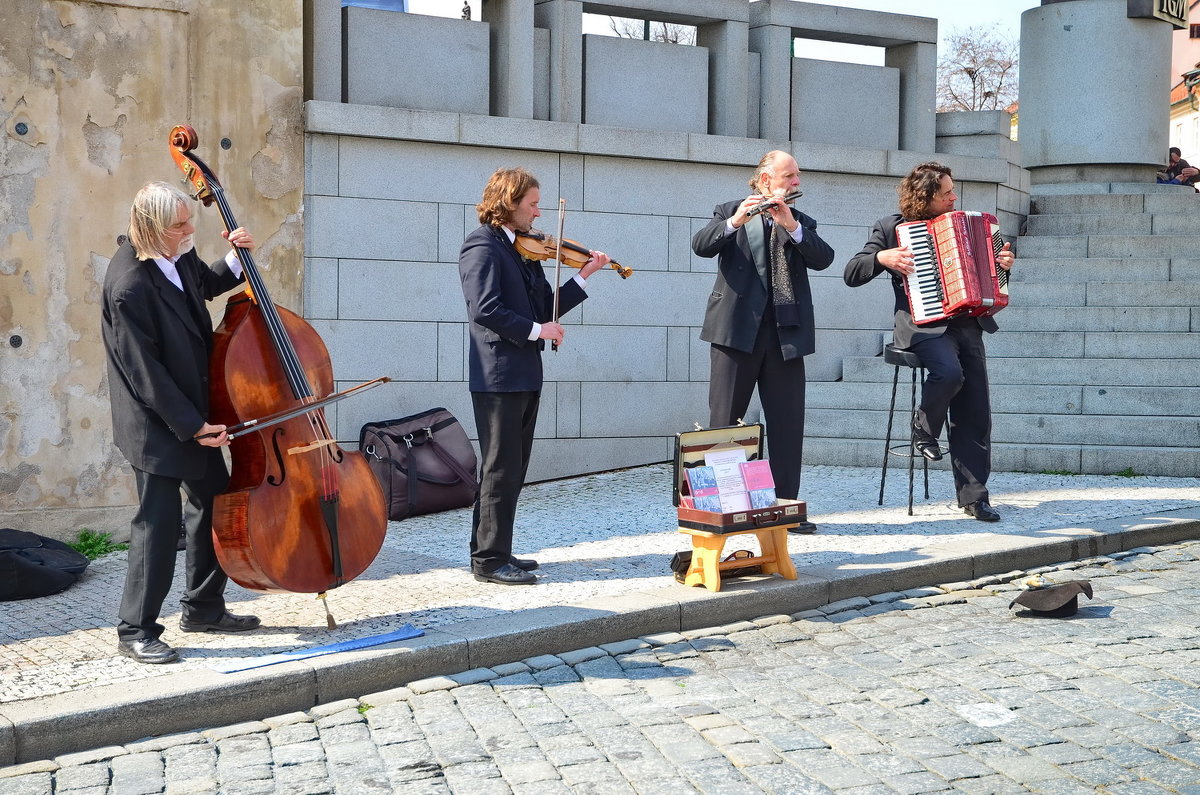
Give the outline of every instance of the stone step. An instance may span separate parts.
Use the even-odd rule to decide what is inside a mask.
[[[1053,288],[1047,290],[1045,284],[1020,283],[1014,282],[1009,289],[1010,301],[1009,306],[1114,307],[1159,307],[1174,306],[1185,307],[1200,306],[1200,282],[1165,282],[1161,281],[1137,282],[1112,282],[1090,281],[1086,283],[1065,281],[1054,284]]]
[[[1024,235],[1043,236],[1121,234],[1141,235],[1152,234],[1154,217],[1149,214],[1075,214],[1029,215]]]
[[[1075,183],[1039,184],[1030,186],[1031,197],[1066,195],[1142,194],[1149,195],[1197,195],[1190,187],[1149,182],[1117,182],[1083,183]]]
[[[1022,257],[1015,264],[1009,278],[1013,284],[1034,283],[1042,286],[1047,283],[1102,281],[1115,282],[1132,281],[1135,276],[1138,281],[1168,281],[1171,277],[1173,264],[1183,262],[1166,258],[1072,258],[1062,257],[1048,258]],[[1200,268],[1196,268],[1196,273],[1200,278]]]
[[[1140,359],[1175,359],[1200,358],[1200,332],[1025,332],[1003,331],[987,338],[986,345],[989,357],[1032,358]]]
[[[1023,385],[1001,384],[991,379],[990,390],[993,412],[1036,415],[1055,414],[1109,415],[1122,416],[1168,416],[1195,417],[1200,403],[1200,386],[1177,386],[1155,387],[1133,386]],[[842,409],[850,411],[885,411],[890,401],[891,381],[890,377],[884,381],[809,382],[806,391],[806,407],[818,409]],[[911,405],[911,372],[902,367],[896,395],[897,417]],[[918,382],[917,393],[919,403],[921,386]]]
[[[1023,385],[1136,386],[1200,386],[1200,360],[1177,359],[1173,360],[1112,359],[1108,360],[1047,358],[988,357],[989,381],[994,384]],[[843,381],[891,381],[894,369],[884,363],[881,357],[848,357],[843,362]],[[1200,406],[1196,406],[1195,414],[1200,417]],[[1199,435],[1191,443],[1200,443]]]
[[[1018,258],[1093,257],[1112,258],[1116,257],[1159,258],[1169,257],[1192,258],[1200,251],[1200,235],[1110,235],[1094,234],[1090,235],[1056,236],[1052,235],[1019,237],[1013,244],[1013,249]]]
[[[1200,311],[1187,307],[1164,307],[1151,311],[1144,308],[1116,307],[1041,306],[1031,307],[1011,304],[995,316],[1003,331],[1056,331],[1189,332],[1193,327],[1193,313],[1197,320],[1196,328],[1200,328]]]
[[[993,413],[993,438],[1011,444],[1073,444],[1085,438],[1089,443],[1116,446],[1196,447],[1200,436],[1200,417],[1113,416],[1068,414],[1013,414]],[[837,438],[882,439],[886,431],[887,415],[886,406],[881,410],[806,409],[805,428],[819,429],[822,436]],[[893,436],[907,436],[903,422],[906,412],[897,412],[893,427]]]
[[[1139,474],[1172,477],[1195,477],[1200,470],[1200,448],[1070,444],[1011,444],[993,437],[992,464],[994,472],[1066,472],[1082,474],[1116,474],[1130,470]],[[883,433],[881,428],[878,439],[841,439],[806,434],[803,461],[809,465],[880,467],[882,459]],[[885,496],[885,505],[903,504],[907,494],[907,460],[893,456],[890,461]],[[916,468],[915,504],[923,503],[920,464]],[[954,501],[954,494],[931,493],[930,501]],[[949,469],[949,459],[947,455],[941,462],[930,463],[930,468]],[[1003,494],[993,492],[992,504],[1003,504]],[[799,497],[805,498],[803,477]]]
[[[1031,213],[1039,215],[1060,214],[1072,215],[1085,214],[1119,214],[1168,213],[1182,214],[1195,213],[1200,207],[1197,195],[1174,190],[1168,193],[1134,194],[1096,194],[1040,195],[1031,196]]]

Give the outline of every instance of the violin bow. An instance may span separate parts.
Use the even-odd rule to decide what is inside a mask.
[[[553,322],[557,323],[559,319],[559,291],[561,284],[561,258],[563,233],[565,218],[565,198],[559,198],[558,233],[556,239],[554,292],[553,305]],[[552,341],[552,351],[557,352],[558,346],[557,341]]]
[[[313,402],[240,423],[229,427],[224,432],[232,440],[251,432],[271,426],[319,409],[357,393],[391,381],[385,376],[364,383]],[[218,437],[221,432],[212,432],[192,437],[196,440]]]

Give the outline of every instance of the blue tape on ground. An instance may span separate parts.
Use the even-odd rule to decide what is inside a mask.
[[[239,671],[339,652],[354,650],[422,636],[424,631],[415,628],[410,624],[405,624],[401,629],[388,633],[349,640],[322,646],[310,647],[259,657],[234,660],[214,665],[211,669],[223,673],[230,673]]]

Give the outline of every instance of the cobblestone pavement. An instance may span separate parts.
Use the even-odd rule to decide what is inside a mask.
[[[0,769],[0,794],[140,795],[144,793],[568,793],[902,793],[1200,793],[1200,541],[1112,554],[1054,567],[833,603],[820,609],[670,635],[651,636],[409,683],[406,687],[257,722],[157,738]],[[1037,572],[1050,581],[1089,579],[1096,596],[1069,619],[1047,619],[1008,608],[1023,579]]]
[[[535,556],[541,563],[537,588],[500,589],[475,583],[468,570],[469,509],[392,522],[379,557],[358,579],[330,593],[328,601],[340,627],[327,631],[324,610],[311,594],[255,593],[231,584],[227,593],[232,611],[260,615],[264,630],[237,636],[181,634],[177,630],[183,571],[181,564],[164,610],[165,641],[180,648],[183,658],[177,665],[146,666],[116,654],[115,615],[127,566],[124,552],[95,560],[79,583],[55,596],[4,604],[0,622],[0,705],[178,674],[258,656],[387,633],[408,624],[427,630],[549,605],[576,604],[589,599],[672,585],[666,561],[689,542],[677,532],[670,465],[654,465],[529,486],[523,494],[516,536],[518,554]],[[1192,478],[994,473],[990,482],[993,503],[1005,518],[995,525],[970,520],[953,503],[952,473],[945,469],[930,469],[930,501],[917,497],[914,516],[906,515],[906,477],[894,471],[882,509],[878,505],[879,469],[817,466],[805,467],[802,495],[821,531],[814,536],[789,536],[788,549],[798,567],[871,559],[902,551],[911,553],[977,535],[1020,535],[1040,529],[1082,527],[1110,518],[1142,516],[1200,506],[1200,481]]]

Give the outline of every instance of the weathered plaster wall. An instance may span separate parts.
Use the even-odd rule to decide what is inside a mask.
[[[100,343],[100,292],[108,259],[127,226],[129,200],[144,181],[180,179],[166,142],[174,124],[191,123],[201,137],[197,152],[221,179],[239,222],[253,230],[260,243],[257,258],[276,302],[298,310],[301,298],[303,145],[301,124],[302,0],[247,4],[233,0],[5,0],[0,10],[0,340],[0,524],[70,538],[82,527],[124,533],[135,494],[129,467],[112,443],[103,349]],[[198,207],[197,245],[203,257],[214,259],[225,251],[216,209]],[[223,299],[209,306],[219,320]]]

